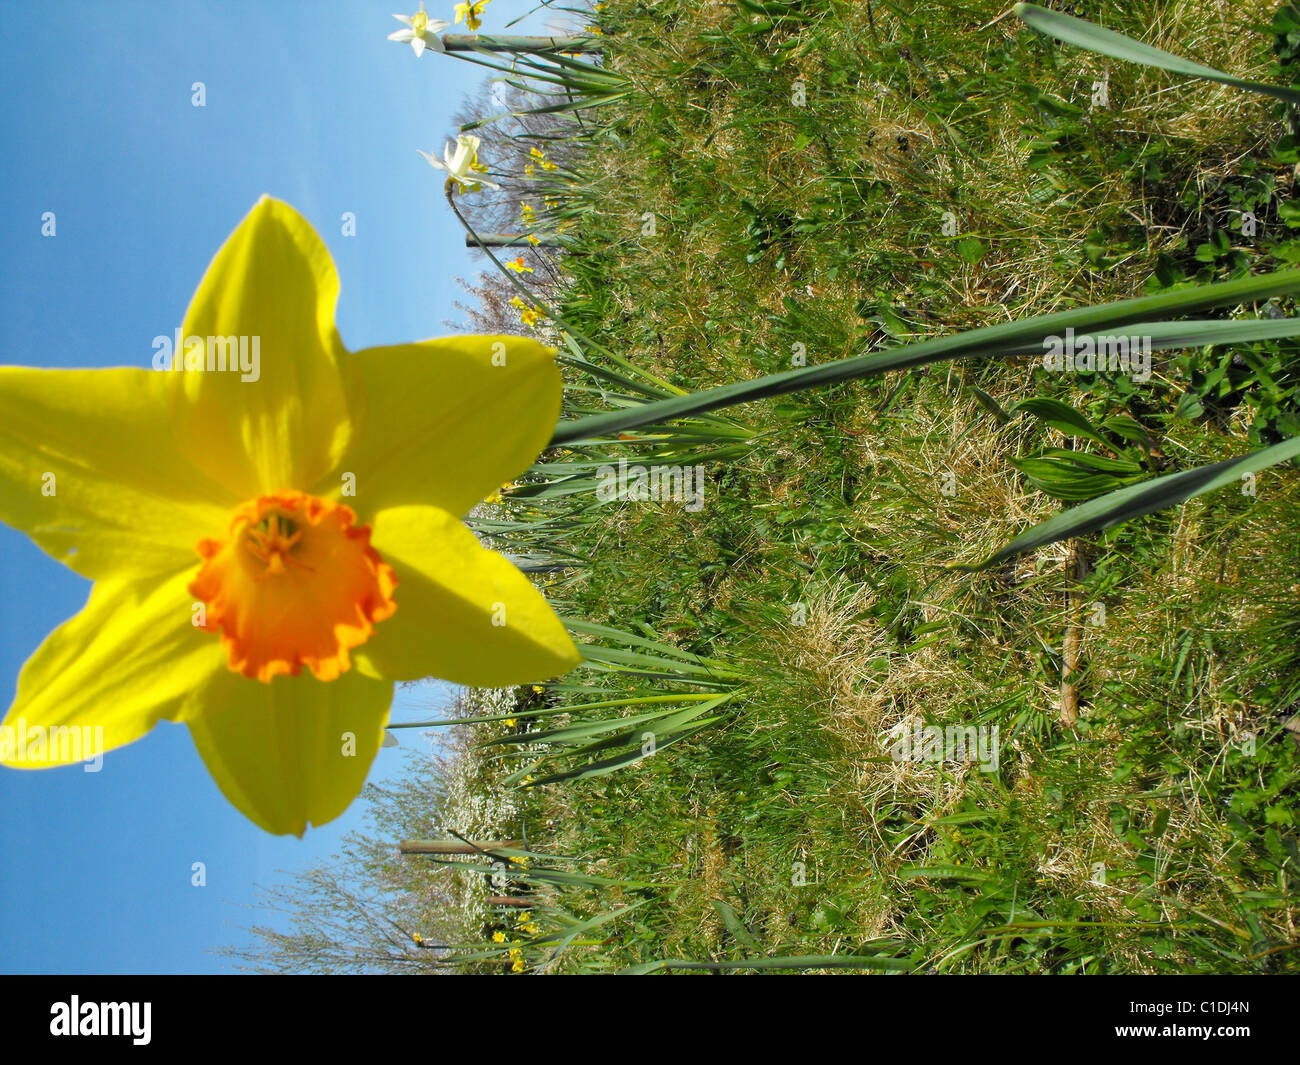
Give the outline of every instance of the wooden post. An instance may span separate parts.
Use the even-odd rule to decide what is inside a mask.
[[[492,906],[500,906],[520,908],[527,908],[532,906],[533,902],[527,897],[510,896],[491,896],[485,900],[487,905]]]
[[[527,53],[533,54],[555,52],[598,54],[603,51],[603,43],[597,37],[583,36],[555,37],[539,36],[504,36],[481,34],[444,34],[441,38],[444,49],[449,52],[468,52],[481,51]]]
[[[516,840],[492,841],[474,841],[467,843],[454,840],[425,840],[409,839],[399,842],[399,853],[406,854],[462,855],[474,855],[482,851],[491,852],[503,849],[515,849],[522,847],[522,841]]]

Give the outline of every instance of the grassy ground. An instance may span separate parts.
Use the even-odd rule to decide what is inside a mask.
[[[728,412],[739,454],[708,464],[704,504],[596,501],[522,486],[489,512],[500,547],[562,560],[544,579],[562,612],[721,662],[746,680],[698,690],[689,677],[605,671],[516,696],[517,721],[472,726],[478,741],[643,712],[644,706],[546,718],[529,715],[593,699],[699,690],[736,692],[704,731],[617,771],[522,791],[533,848],[614,883],[541,885],[537,899],[576,918],[636,907],[573,942],[556,967],[611,969],[671,957],[705,961],[876,953],[913,970],[1021,972],[1294,971],[1297,783],[1300,779],[1300,480],[1289,466],[1259,475],[1254,496],[1229,488],[1072,546],[1063,542],[974,576],[946,566],[976,562],[1066,504],[1039,490],[1012,462],[1062,444],[1135,461],[1142,477],[1222,459],[1295,432],[1296,347],[1156,354],[1152,380],[1046,373],[1034,359],[959,363],[757,403]],[[560,315],[580,333],[686,391],[1034,314],[1281,267],[1299,259],[1289,238],[1294,178],[1283,119],[1263,98],[1059,49],[1006,16],[1004,0],[944,5],[941,17],[880,0],[756,3],[611,0],[599,18],[610,41],[607,63],[632,83],[627,97],[585,115],[576,170],[550,189],[579,254],[563,256]],[[1260,0],[1149,0],[1076,4],[1076,14],[1246,78],[1280,80],[1268,24],[1277,5]],[[999,766],[893,759],[891,729],[918,724],[999,727]],[[1008,409],[1031,396],[1053,396],[1106,425],[1137,424],[1140,446],[1110,429],[1104,449]],[[1063,646],[1072,627],[1082,639],[1078,721],[1062,725]],[[506,787],[542,773],[526,756],[490,761],[483,787]],[[632,434],[601,453],[633,460],[665,442]],[[570,412],[589,406],[590,377],[571,370]],[[1083,551],[1088,574],[1075,584],[1071,551]],[[1242,211],[1258,216],[1258,235],[1243,234]]]
[[[1294,797],[1300,758],[1282,723],[1298,707],[1299,483],[1292,472],[1262,477],[1255,498],[1227,491],[1086,544],[1083,712],[1075,730],[1058,725],[1068,546],[1060,544],[985,575],[954,575],[943,564],[978,559],[1062,505],[1030,487],[1008,461],[1044,446],[1054,434],[1025,415],[1003,424],[968,384],[1007,407],[1031,395],[1054,395],[1099,419],[1126,411],[1151,434],[1150,470],[1186,467],[1242,451],[1251,426],[1243,404],[1194,421],[1173,416],[1192,369],[1161,358],[1147,386],[1052,377],[1026,360],[818,390],[736,411],[757,444],[745,459],[710,467],[705,506],[614,502],[563,544],[589,559],[551,588],[572,614],[626,628],[642,622],[683,648],[722,659],[756,679],[726,723],[619,774],[547,786],[540,804],[555,825],[544,849],[599,859],[629,878],[652,873],[661,890],[602,951],[618,961],[841,953],[885,936],[940,969],[1019,971],[1263,970],[1289,966],[1296,934]],[[1164,269],[1229,277],[1242,263],[1203,263],[1196,250],[1233,221],[1234,188],[1248,177],[1287,198],[1290,168],[1268,162],[1282,127],[1259,97],[1170,79],[1046,44],[990,3],[953,5],[936,21],[884,4],[818,2],[774,21],[725,3],[609,4],[614,64],[637,89],[612,115],[569,202],[580,208],[584,256],[566,260],[572,280],[565,320],[686,390],[788,368],[799,344],[812,364],[915,338],[1143,292]],[[1092,4],[1086,16],[1242,76],[1268,77],[1270,4]],[[888,729],[906,720],[1000,726],[1000,770],[890,759]],[[1232,237],[1251,269],[1267,268],[1269,241]],[[1271,197],[1259,213],[1268,236],[1279,233]],[[1107,77],[1108,106],[1092,106],[1093,82]]]

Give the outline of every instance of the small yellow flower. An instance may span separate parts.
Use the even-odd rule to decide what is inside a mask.
[[[510,305],[516,307],[520,312],[520,318],[524,325],[529,326],[535,326],[542,317],[542,312],[537,308],[530,308],[521,300],[517,296],[510,301]]]
[[[455,23],[465,21],[468,29],[476,32],[482,24],[479,17],[490,0],[471,0],[471,2],[463,2],[455,5]]]
[[[540,245],[540,239],[534,234],[529,233],[527,237],[528,242],[532,245],[536,246]]]
[[[413,941],[418,945],[423,943],[423,939],[418,933],[414,933],[412,936]]]
[[[511,856],[510,861],[515,864],[524,869],[528,868],[531,860],[525,856]]]
[[[542,686],[538,685],[533,685],[532,688],[533,692],[537,694],[542,694],[545,690]]]
[[[526,265],[523,256],[521,255],[512,260],[505,262],[507,268],[516,273],[533,273],[535,269]]]
[[[522,958],[516,958],[512,964],[512,972],[518,973],[524,971],[526,966]]]
[[[518,721],[514,718],[509,718],[504,721],[504,725],[509,728],[516,727]]]
[[[534,165],[529,164],[524,167],[526,176],[533,177],[536,173],[536,169]]]
[[[505,934],[501,931],[493,932],[492,939],[493,943],[501,944],[505,942]]]

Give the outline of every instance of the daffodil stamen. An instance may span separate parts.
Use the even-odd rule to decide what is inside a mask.
[[[280,674],[297,675],[305,664],[319,680],[332,680],[351,668],[349,650],[366,642],[376,623],[394,614],[395,574],[370,544],[370,527],[358,524],[351,508],[300,492],[290,491],[260,497],[238,507],[232,517],[228,539],[202,539],[196,548],[204,563],[188,591],[206,604],[201,629],[220,634],[230,669],[265,682]]]

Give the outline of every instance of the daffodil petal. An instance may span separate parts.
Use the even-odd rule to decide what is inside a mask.
[[[192,598],[186,591],[190,570],[151,580],[96,582],[83,610],[51,633],[24,666],[19,676],[17,695],[3,723],[11,729],[52,730],[67,728],[102,730],[100,753],[139,739],[161,719],[182,720],[186,714],[185,702],[195,688],[225,671],[225,656],[218,642],[192,625]],[[0,736],[0,751],[6,764],[33,768],[80,759],[66,757],[24,762],[9,755]]]
[[[172,411],[176,434],[184,452],[196,466],[242,499],[312,484],[336,462],[346,444],[349,422],[339,363],[345,353],[334,322],[339,283],[329,252],[309,223],[286,203],[264,196],[220,249],[208,269],[185,316],[182,329],[187,351],[189,337],[202,338],[206,347],[220,349],[207,338],[247,338],[247,369],[188,369],[168,375],[174,379]]]
[[[310,676],[278,677],[267,685],[227,671],[193,695],[195,713],[188,722],[196,747],[221,791],[234,806],[269,833],[302,835],[308,825],[326,824],[344,811],[361,790],[382,741],[394,685],[351,672],[325,683]]]
[[[503,556],[486,549],[456,517],[433,506],[404,506],[383,510],[373,521],[371,543],[398,575],[396,614],[377,626],[371,638],[352,653],[357,669],[392,681],[434,676],[460,684],[497,687],[546,680],[568,671],[582,659],[559,618],[525,576]]]
[[[50,555],[90,578],[125,578],[169,572],[197,559],[193,544],[225,526],[226,505],[238,501],[205,477],[179,452],[167,411],[168,374],[142,369],[59,370],[0,367],[0,520],[27,534]]]
[[[315,494],[339,496],[347,485],[345,501],[365,522],[385,507],[428,502],[459,516],[532,464],[552,436],[560,409],[562,381],[551,350],[532,339],[505,335],[458,337],[358,351],[347,357],[358,432],[338,468],[316,487]]]

